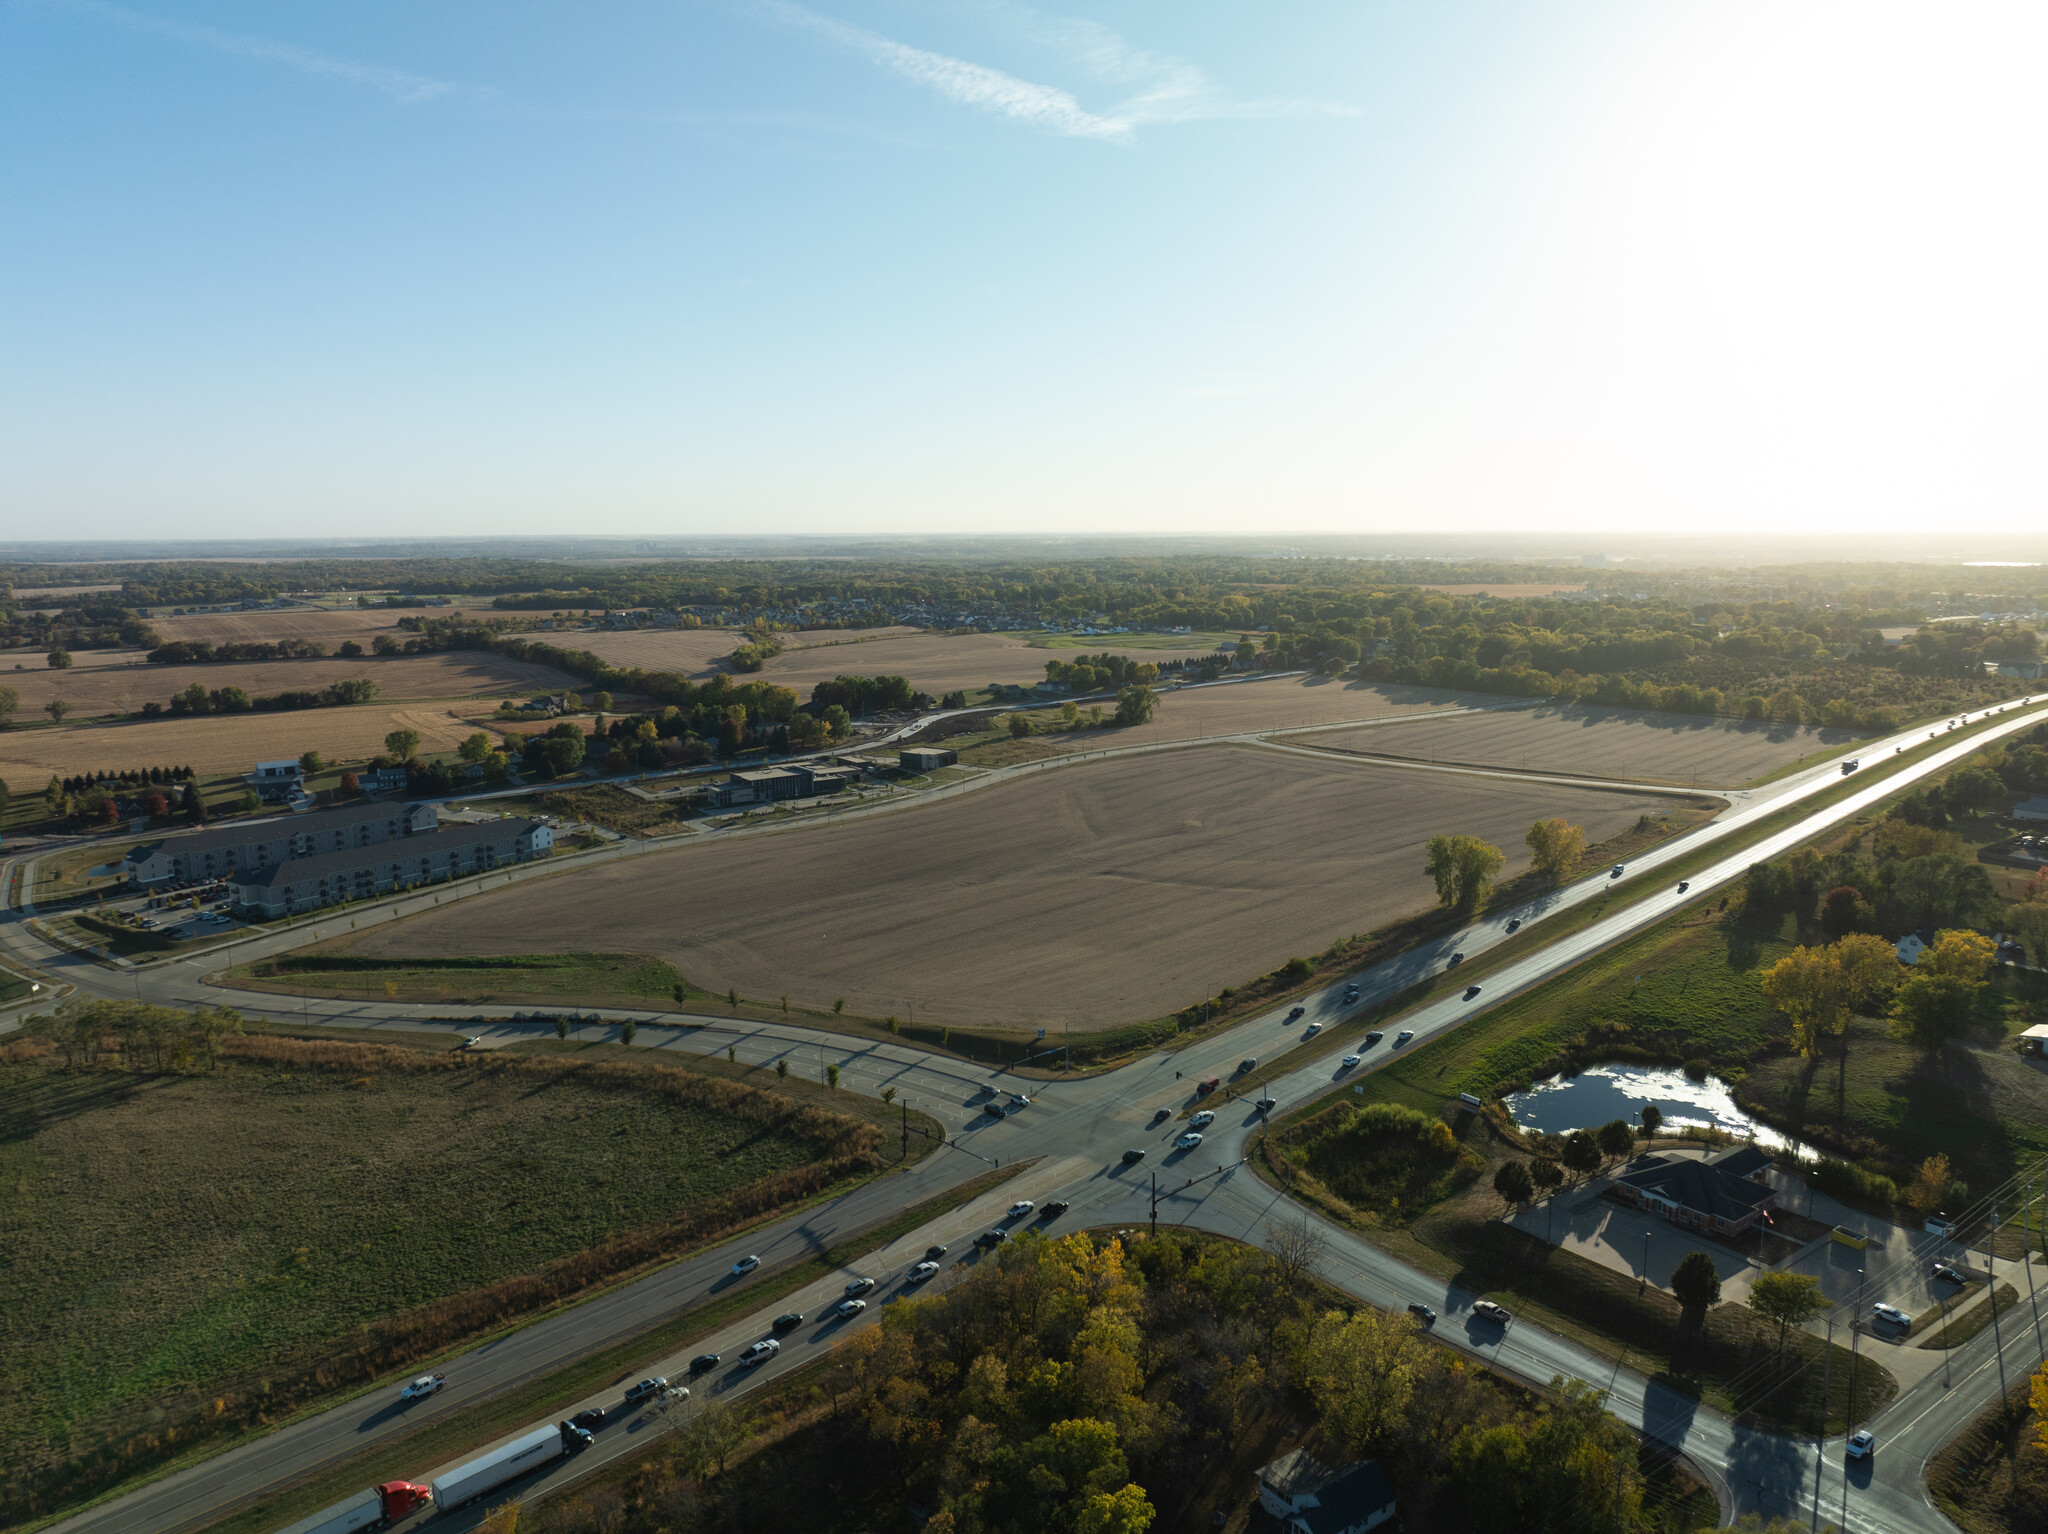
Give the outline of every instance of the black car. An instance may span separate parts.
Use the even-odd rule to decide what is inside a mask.
[[[772,1322],[771,1331],[778,1334],[792,1330],[801,1325],[804,1319],[803,1313],[798,1312],[789,1312],[779,1316]]]
[[[1475,984],[1468,987],[1464,994],[1464,999],[1468,1000],[1472,999],[1481,993],[1481,985]]]
[[[1273,1107],[1277,1106],[1277,1099],[1269,1097],[1261,1097],[1256,1102],[1255,1107],[1259,1113],[1268,1113]]]
[[[571,1453],[577,1453],[589,1447],[593,1441],[593,1435],[586,1429],[565,1421],[558,1425],[564,1447]]]
[[[1510,933],[1516,932],[1521,924],[1520,918],[1509,921],[1507,924],[1505,930]]]
[[[1426,1326],[1433,1326],[1437,1318],[1436,1312],[1430,1307],[1421,1303],[1412,1303],[1407,1306],[1408,1312],[1416,1317]]]
[[[1146,1151],[1142,1149],[1132,1149],[1123,1153],[1122,1160],[1124,1164],[1129,1165],[1138,1163],[1145,1159]]]
[[[1364,1043],[1368,1048],[1380,1042],[1384,1035],[1381,1030],[1372,1030],[1365,1036]]]
[[[606,1411],[601,1408],[592,1408],[576,1413],[570,1420],[569,1425],[573,1427],[593,1430],[602,1427],[606,1419]]]
[[[1042,1221],[1053,1219],[1066,1212],[1070,1206],[1069,1202],[1064,1200],[1052,1200],[1040,1208],[1037,1218]]]
[[[1452,953],[1448,961],[1447,967],[1453,967],[1463,962],[1465,956],[1462,951]]]
[[[977,1237],[975,1244],[980,1247],[992,1249],[1008,1240],[1008,1232],[1000,1229],[992,1229]]]
[[[692,1374],[700,1374],[718,1366],[721,1361],[721,1355],[714,1353],[708,1353],[696,1357],[691,1361],[690,1368]]]
[[[1288,1014],[1288,1021],[1292,1021],[1297,1020],[1305,1014],[1305,1008],[1301,1006],[1294,1006]]]
[[[928,1247],[925,1254],[925,1260],[938,1260],[947,1254],[947,1247],[941,1244]]]

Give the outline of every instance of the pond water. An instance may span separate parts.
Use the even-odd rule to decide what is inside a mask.
[[[1789,1138],[1750,1117],[1737,1106],[1727,1085],[1715,1076],[1694,1081],[1680,1069],[1629,1064],[1603,1064],[1587,1068],[1576,1076],[1561,1076],[1504,1099],[1517,1125],[1559,1135],[1580,1128],[1596,1128],[1617,1118],[1638,1125],[1641,1107],[1653,1103],[1660,1110],[1665,1129],[1712,1127],[1739,1138],[1751,1138],[1766,1148],[1811,1154]]]

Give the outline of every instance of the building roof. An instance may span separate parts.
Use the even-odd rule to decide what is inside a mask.
[[[1308,1526],[1312,1534],[1332,1534],[1355,1527],[1395,1502],[1396,1492],[1390,1478],[1376,1459],[1352,1464],[1316,1490],[1317,1505],[1295,1513],[1295,1518]]]
[[[172,854],[208,852],[247,846],[277,838],[319,833],[407,813],[415,806],[365,802],[292,817],[279,817],[252,824],[244,823],[205,830],[138,846],[130,855],[130,861],[139,863],[158,850]]]
[[[1639,1191],[1700,1213],[1732,1222],[1743,1220],[1774,1196],[1772,1190],[1711,1164],[1688,1158],[1639,1157],[1615,1179]]]
[[[2048,1041],[2048,1024],[2037,1024],[2023,1031],[2019,1037],[2023,1039],[2035,1039]]]
[[[518,818],[450,826],[406,838],[269,864],[260,869],[238,871],[232,878],[237,886],[270,887],[279,883],[292,884],[342,874],[388,862],[405,862],[478,844],[527,835],[544,823],[536,819]]]
[[[1744,1145],[1721,1153],[1708,1159],[1709,1164],[1724,1172],[1747,1179],[1772,1164],[1773,1158],[1771,1153],[1753,1145]]]
[[[1280,1496],[1290,1499],[1300,1495],[1315,1492],[1338,1473],[1313,1455],[1305,1448],[1297,1448],[1267,1464],[1259,1472],[1261,1482]]]
[[[731,779],[736,782],[760,783],[785,780],[797,776],[795,772],[780,768],[770,768],[732,772]]]

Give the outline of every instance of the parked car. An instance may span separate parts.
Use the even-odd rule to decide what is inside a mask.
[[[720,1354],[714,1353],[707,1353],[693,1358],[690,1367],[692,1374],[701,1374],[718,1366],[722,1360]]]
[[[1952,1283],[1964,1284],[1968,1281],[1964,1273],[1948,1262],[1938,1260],[1933,1263],[1931,1271],[1933,1277]]]
[[[867,1293],[876,1287],[876,1282],[873,1278],[863,1276],[854,1279],[845,1284],[843,1291],[846,1297],[850,1298]]]
[[[1031,1213],[1035,1206],[1034,1202],[1030,1200],[1019,1200],[1010,1207],[1007,1213],[1008,1218],[1018,1218]]]
[[[741,1276],[752,1272],[760,1266],[761,1260],[758,1255],[748,1255],[739,1260],[732,1265],[729,1276]]]
[[[1042,1221],[1054,1219],[1063,1214],[1071,1207],[1069,1201],[1063,1200],[1054,1200],[1046,1204],[1039,1212],[1039,1219]]]
[[[1504,1326],[1512,1320],[1512,1314],[1504,1307],[1492,1301],[1480,1300],[1474,1306],[1475,1316],[1483,1320]]]
[[[927,1248],[925,1255],[926,1261],[934,1261],[946,1255],[948,1248],[943,1244],[936,1244]]]
[[[1395,1047],[1400,1047],[1413,1039],[1414,1035],[1413,1030],[1403,1030],[1397,1036],[1395,1040]]]
[[[1341,1063],[1344,1068],[1353,1068],[1362,1063],[1362,1056],[1356,1053],[1352,1053],[1344,1056]]]
[[[445,1383],[445,1376],[440,1373],[418,1376],[401,1389],[400,1398],[403,1403],[425,1398],[438,1391]]]
[[[1850,1458],[1871,1458],[1874,1454],[1874,1436],[1869,1430],[1860,1430],[1850,1436],[1845,1446],[1846,1455]]]
[[[1147,1152],[1142,1149],[1131,1149],[1124,1152],[1121,1159],[1124,1165],[1130,1165],[1138,1163],[1145,1159]]]
[[[1183,1150],[1189,1150],[1199,1147],[1203,1141],[1203,1135],[1199,1132],[1191,1131],[1180,1136],[1175,1142],[1176,1149]]]
[[[771,1324],[771,1331],[778,1334],[793,1330],[802,1324],[805,1316],[800,1312],[787,1312],[777,1317]]]
[[[1287,1016],[1287,1021],[1291,1022],[1300,1019],[1305,1013],[1305,1007],[1297,1005],[1291,1009]]]
[[[602,1408],[590,1408],[574,1414],[569,1420],[571,1426],[592,1430],[602,1427],[606,1419],[606,1411]]]
[[[1434,1326],[1438,1314],[1428,1305],[1417,1302],[1408,1304],[1407,1309],[1410,1314],[1416,1317],[1426,1326]]]
[[[1363,1040],[1364,1047],[1369,1048],[1379,1043],[1384,1036],[1381,1030],[1370,1030]]]
[[[1202,1129],[1214,1121],[1216,1116],[1214,1110],[1203,1110],[1192,1115],[1189,1121],[1190,1127],[1194,1129]]]
[[[656,1376],[642,1379],[627,1389],[623,1399],[629,1405],[656,1394],[667,1387],[668,1382],[665,1377]]]
[[[1874,1318],[1904,1329],[1911,1329],[1912,1317],[1900,1308],[1885,1302],[1879,1302],[1872,1305],[1871,1310]]]
[[[834,1316],[841,1318],[849,1318],[865,1311],[868,1303],[863,1299],[852,1298],[841,1301],[834,1309]]]
[[[905,1279],[909,1283],[923,1283],[941,1271],[939,1262],[926,1260],[913,1267]]]
[[[758,1341],[742,1352],[737,1361],[740,1367],[751,1368],[758,1366],[779,1353],[780,1342],[772,1338],[766,1338]]]

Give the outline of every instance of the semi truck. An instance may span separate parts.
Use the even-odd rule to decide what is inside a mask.
[[[395,1479],[378,1486],[366,1488],[352,1497],[313,1514],[288,1527],[280,1534],[354,1534],[358,1531],[385,1527],[430,1504],[434,1500],[429,1486]]]
[[[564,1423],[556,1427],[540,1428],[470,1461],[433,1481],[431,1491],[435,1506],[444,1512],[460,1507],[503,1484],[588,1445],[593,1439],[588,1430]]]

